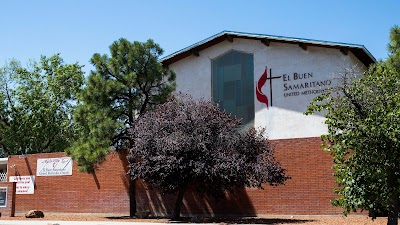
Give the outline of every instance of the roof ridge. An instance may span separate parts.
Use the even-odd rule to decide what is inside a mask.
[[[191,52],[195,48],[199,48],[202,50],[209,47],[204,47],[205,44],[214,41],[222,36],[228,35],[232,35],[238,38],[242,37],[244,38],[263,39],[267,39],[290,43],[302,43],[320,46],[327,46],[337,48],[349,48],[358,49],[362,50],[365,54],[372,62],[376,62],[375,57],[368,51],[364,45],[347,43],[341,42],[328,41],[313,39],[302,38],[273,35],[253,33],[232,31],[226,30],[222,30],[224,31],[220,32],[202,40],[182,49],[172,53],[159,60],[162,62],[164,62],[178,56],[178,55],[187,54],[187,52]],[[210,45],[217,44],[215,43]]]

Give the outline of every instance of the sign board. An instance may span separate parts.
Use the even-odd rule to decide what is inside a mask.
[[[54,158],[38,159],[37,162],[37,176],[61,176],[72,175],[72,158],[70,157],[64,157],[62,158]]]
[[[9,182],[16,182],[16,194],[34,194],[34,176],[10,176],[9,178]]]
[[[6,207],[7,205],[7,187],[0,187],[0,207]]]

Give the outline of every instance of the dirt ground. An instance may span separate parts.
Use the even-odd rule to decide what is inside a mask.
[[[293,224],[300,225],[385,225],[387,222],[387,218],[383,217],[372,220],[366,216],[351,216],[347,217],[339,216],[267,216],[263,217],[229,218],[183,218],[183,222],[198,223],[202,223],[231,224],[260,224],[293,225]],[[161,218],[139,219],[131,219],[126,216],[116,215],[81,214],[45,214],[45,218],[31,219],[25,218],[23,214],[18,214],[14,217],[1,217],[0,220],[21,220],[62,221],[107,221],[130,222],[144,222],[167,223],[175,222],[168,219]]]

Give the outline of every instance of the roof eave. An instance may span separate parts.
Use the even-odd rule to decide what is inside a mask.
[[[194,44],[183,49],[173,53],[165,57],[160,60],[163,65],[167,66],[182,59],[194,54],[198,54],[200,51],[226,40],[233,40],[229,38],[241,38],[248,39],[261,40],[265,39],[274,42],[289,43],[294,44],[298,44],[302,43],[307,45],[341,49],[342,48],[350,50],[365,66],[369,66],[372,63],[376,62],[376,60],[368,50],[362,45],[358,45],[346,43],[336,42],[323,41],[310,39],[305,39],[289,37],[271,35],[267,35],[247,33],[236,32],[230,31],[224,31],[219,33]]]

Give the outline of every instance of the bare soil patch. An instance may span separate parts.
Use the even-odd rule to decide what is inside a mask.
[[[388,222],[386,217],[377,218],[375,221],[366,216],[351,216],[347,217],[339,216],[277,216],[256,217],[234,217],[220,218],[222,217],[215,218],[211,217],[197,218],[182,218],[182,222],[186,222],[195,224],[198,223],[212,223],[225,225],[230,224],[260,224],[283,225],[291,225],[295,224],[302,225],[384,225]],[[84,215],[78,214],[45,214],[44,218],[27,219],[23,214],[18,214],[14,217],[1,217],[0,220],[28,220],[51,221],[107,221],[130,222],[169,223],[176,222],[165,218],[133,219],[126,216],[117,215],[85,214]]]

